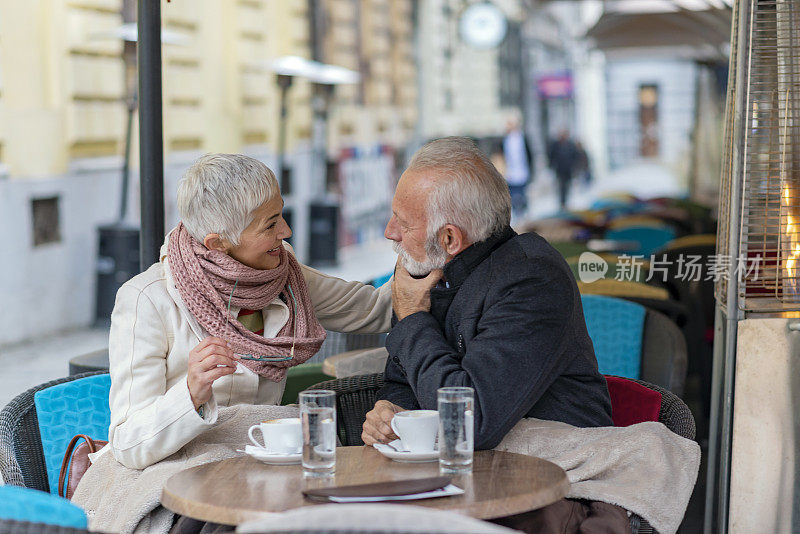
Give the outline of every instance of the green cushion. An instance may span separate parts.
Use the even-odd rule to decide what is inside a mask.
[[[285,390],[281,402],[282,405],[292,404],[298,402],[298,394],[312,385],[332,378],[322,372],[322,363],[307,363],[289,368],[287,372],[287,378]]]
[[[581,253],[589,250],[585,243],[568,241],[554,241],[549,243],[552,246],[566,258],[569,258],[573,256],[579,256]]]

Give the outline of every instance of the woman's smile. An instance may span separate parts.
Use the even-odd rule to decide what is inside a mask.
[[[291,230],[282,216],[283,200],[279,194],[255,210],[253,220],[249,226],[241,233],[239,245],[228,247],[227,253],[245,265],[257,269],[273,269],[279,267],[283,239],[288,239],[292,234]]]

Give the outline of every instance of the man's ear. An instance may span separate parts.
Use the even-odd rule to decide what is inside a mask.
[[[455,256],[472,244],[467,239],[465,233],[457,226],[450,224],[446,224],[440,231],[440,243],[445,252],[450,256]]]
[[[229,252],[225,244],[219,234],[214,233],[210,233],[205,236],[203,243],[207,249],[212,250],[217,250],[225,253]]]

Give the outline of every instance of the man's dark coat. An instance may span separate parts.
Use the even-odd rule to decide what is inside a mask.
[[[407,409],[437,409],[437,389],[446,386],[469,386],[475,388],[475,449],[494,448],[521,418],[528,417],[565,422],[578,427],[612,426],[610,400],[605,380],[599,372],[591,340],[586,329],[580,296],[574,277],[563,257],[535,232],[519,235],[507,228],[501,233],[467,248],[445,265],[444,272],[446,283],[431,289],[431,312],[418,312],[396,322],[385,343],[389,353],[385,375],[386,382],[378,396]]]

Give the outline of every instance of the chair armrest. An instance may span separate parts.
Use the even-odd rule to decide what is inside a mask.
[[[383,372],[369,375],[360,375],[321,382],[313,385],[308,389],[328,389],[336,392],[337,400],[337,428],[340,440],[343,446],[364,445],[361,439],[362,427],[367,412],[373,408],[377,398],[377,392],[383,386],[384,380]]]

